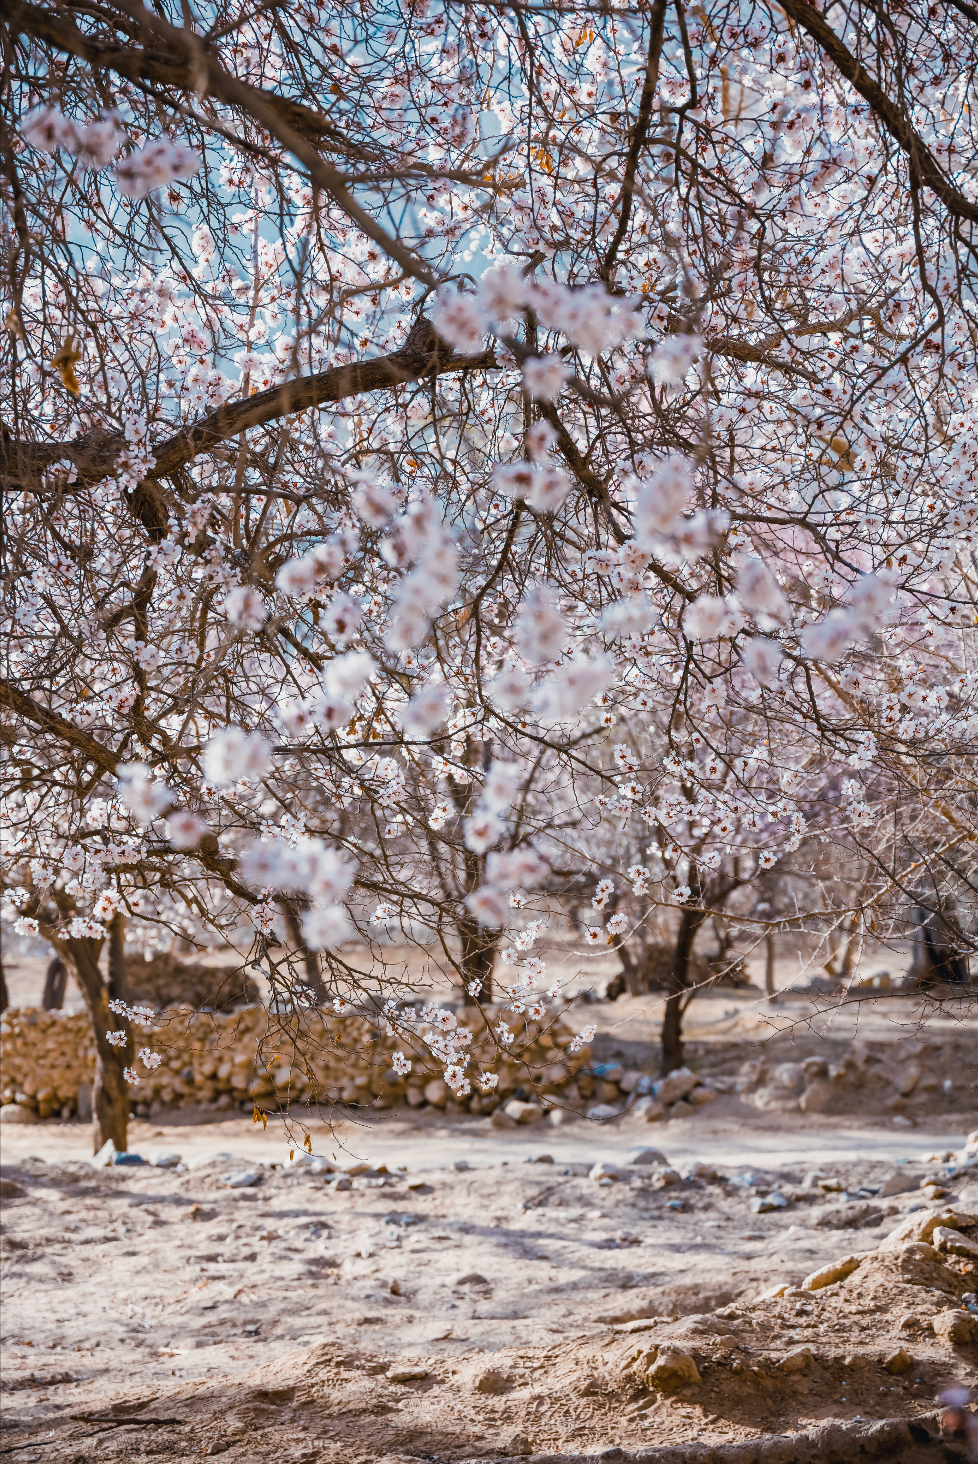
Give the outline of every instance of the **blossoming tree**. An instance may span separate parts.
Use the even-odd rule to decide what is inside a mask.
[[[963,1],[890,7],[641,2],[637,8],[410,4],[181,7],[112,0],[96,8],[13,0],[6,8],[4,113],[6,666],[2,683],[7,911],[21,932],[41,932],[76,969],[99,1041],[95,1135],[124,1147],[131,1085],[158,1060],[121,988],[124,950],[174,935],[241,948],[266,971],[279,1009],[374,1006],[414,1050],[434,1055],[459,1098],[495,1079],[474,1070],[452,1013],[406,1006],[412,983],[383,957],[390,934],[436,951],[466,1001],[541,1016],[559,991],[529,950],[558,908],[589,908],[579,941],[624,950],[664,911],[673,940],[663,1066],[677,1065],[696,931],[722,908],[762,938],[774,928],[902,937],[916,905],[963,955],[975,945],[976,315],[975,10]],[[776,868],[791,899],[768,899]]]

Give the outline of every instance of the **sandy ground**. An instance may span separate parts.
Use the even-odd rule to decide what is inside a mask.
[[[500,1131],[486,1119],[400,1111],[298,1124],[270,1114],[267,1130],[247,1119],[188,1109],[130,1127],[131,1150],[179,1152],[182,1168],[91,1168],[89,1129],[59,1122],[3,1129],[3,1450],[51,1464],[224,1452],[237,1464],[285,1460],[311,1464],[483,1460],[530,1454],[568,1460],[671,1444],[724,1446],[769,1435],[925,1413],[950,1383],[978,1383],[978,1347],[941,1340],[931,1323],[977,1290],[967,1259],[868,1260],[848,1279],[813,1295],[796,1288],[811,1271],[846,1254],[872,1252],[908,1214],[978,1211],[978,1175],[948,1173],[948,1158],[978,1124],[974,1063],[963,1063],[926,1109],[907,1118],[852,1109],[836,1116],[757,1111],[735,1095],[652,1126],[634,1118]],[[796,995],[771,1008],[756,992],[717,991],[698,1001],[689,1016],[690,1060],[705,1070],[733,1072],[746,1057],[797,1061],[814,1052],[833,1060],[856,1040],[897,1045],[917,1036],[950,1046],[978,1038],[974,1015],[899,999],[840,1010]],[[594,1055],[655,1071],[659,1013],[655,997],[574,1007],[573,1021],[598,1021]],[[649,1382],[649,1358],[672,1345],[693,1358],[700,1380],[679,1388]],[[304,1129],[328,1165],[365,1171],[340,1180],[287,1162]],[[895,1172],[940,1181],[944,1193],[873,1194]],[[653,1146],[682,1178],[631,1161]],[[622,1177],[602,1183],[588,1175],[597,1161],[623,1166]],[[229,1190],[225,1177],[251,1168],[261,1182]],[[907,1370],[891,1373],[884,1360],[902,1345]],[[782,1299],[758,1299],[780,1282],[793,1288]],[[771,1191],[784,1195],[784,1208],[765,1209]],[[696,1163],[718,1171],[687,1179]]]
[[[927,1319],[976,1288],[966,1263],[866,1268],[826,1292],[758,1302],[772,1284],[798,1281],[839,1255],[873,1250],[907,1213],[953,1205],[978,1209],[978,1181],[956,1178],[936,1200],[915,1190],[883,1200],[869,1194],[897,1169],[945,1179],[941,1155],[962,1146],[962,1127],[926,1123],[898,1132],[845,1119],[749,1115],[731,1098],[723,1111],[651,1126],[627,1118],[607,1129],[584,1123],[559,1130],[493,1131],[487,1120],[390,1117],[313,1129],[313,1150],[344,1168],[372,1165],[340,1191],[327,1175],[286,1165],[288,1140],[282,1121],[133,1125],[131,1148],[182,1152],[186,1168],[91,1168],[82,1126],[52,1124],[3,1132],[4,1444],[20,1459],[80,1461],[233,1450],[234,1460],[448,1460],[697,1440],[719,1443],[805,1427],[826,1419],[880,1418],[928,1407],[947,1384],[978,1379],[976,1347],[952,1348],[926,1332]],[[633,1356],[670,1340],[696,1357],[701,1383],[675,1392],[643,1387]],[[644,1165],[602,1185],[587,1172],[600,1159],[624,1165],[651,1144],[683,1173],[698,1161],[728,1175],[668,1183]],[[899,1377],[884,1370],[881,1359],[903,1342],[913,1362]],[[813,1358],[798,1374],[777,1371],[786,1354],[808,1345]],[[262,1175],[256,1187],[229,1190],[224,1177],[252,1166]],[[786,1196],[785,1209],[756,1213],[772,1188]],[[826,1195],[808,1176],[813,1169],[845,1186]],[[168,1422],[116,1428],[130,1414]],[[906,1332],[909,1313],[925,1325]]]

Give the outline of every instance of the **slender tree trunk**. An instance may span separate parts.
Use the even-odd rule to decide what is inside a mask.
[[[323,980],[318,955],[310,949],[304,940],[298,915],[291,905],[284,905],[285,919],[290,941],[302,957],[306,975],[306,982],[313,993],[316,1006],[326,1005],[327,997],[326,987]]]
[[[67,968],[60,955],[56,955],[48,965],[46,972],[41,1004],[43,1009],[48,1011],[59,1010],[63,1009],[67,978]]]
[[[492,1000],[492,977],[499,933],[482,926],[475,920],[461,918],[458,923],[461,948],[461,963],[465,1005],[471,1005]],[[470,993],[468,986],[479,983],[480,989],[474,994]]]
[[[5,1011],[9,1004],[8,993],[6,985],[5,976],[2,964],[2,959],[0,959],[0,1011]]]
[[[661,1071],[663,1076],[684,1065],[684,1052],[682,1034],[682,1021],[689,984],[689,964],[696,935],[707,916],[700,910],[684,909],[674,950],[661,1036]]]
[[[768,1003],[772,1005],[777,1004],[777,994],[775,986],[775,939],[772,932],[768,932],[765,938],[766,953],[765,958],[765,987]]]
[[[109,1010],[110,993],[98,967],[99,942],[73,937],[65,942],[66,953],[74,968],[89,1012],[96,1046],[96,1063],[92,1099],[93,1121],[93,1152],[97,1152],[110,1138],[118,1152],[126,1151],[131,1090],[123,1075],[123,1070],[132,1060],[131,1034],[124,1045],[115,1048],[107,1039],[107,1031],[125,1031],[124,1022]],[[124,945],[124,925],[121,933],[110,930],[110,981],[113,964],[118,978],[118,965]],[[116,948],[114,963],[112,957],[113,944]]]

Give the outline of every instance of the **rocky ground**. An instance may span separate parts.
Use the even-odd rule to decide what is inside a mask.
[[[415,1116],[314,1132],[319,1164],[289,1163],[282,1122],[250,1132],[242,1120],[134,1132],[133,1148],[183,1150],[181,1167],[91,1168],[80,1126],[45,1125],[3,1134],[4,1448],[20,1460],[69,1461],[225,1452],[238,1461],[458,1460],[532,1454],[578,1456],[597,1450],[746,1445],[771,1434],[791,1437],[794,1459],[824,1424],[926,1416],[949,1385],[978,1382],[977,1169],[962,1165],[964,1135],[863,1130],[849,1120],[754,1114],[749,1130],[732,1112],[651,1127],[627,1116],[606,1130],[584,1123],[569,1130],[498,1132],[485,1120]],[[862,1260],[835,1284],[806,1290],[804,1279],[847,1256]],[[883,1458],[904,1458],[900,1443],[878,1437]],[[229,1189],[229,1175],[256,1181]]]

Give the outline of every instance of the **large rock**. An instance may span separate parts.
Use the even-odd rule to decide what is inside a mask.
[[[679,1348],[667,1347],[659,1351],[647,1374],[649,1381],[659,1390],[670,1392],[700,1382],[700,1376],[694,1360],[691,1355]]]
[[[655,1084],[653,1088],[653,1097],[665,1104],[670,1104],[680,1101],[699,1084],[699,1079],[689,1068],[683,1067],[672,1072]]]
[[[667,1111],[665,1104],[653,1096],[643,1096],[638,1099],[631,1110],[632,1115],[642,1119],[647,1122],[656,1122],[665,1118]]]
[[[436,1078],[429,1081],[425,1086],[423,1090],[425,1101],[435,1107],[444,1109],[449,1097],[449,1089],[443,1079]]]
[[[701,1085],[691,1089],[687,1096],[687,1101],[695,1106],[702,1106],[710,1104],[716,1101],[719,1095],[714,1089]]]
[[[884,1355],[882,1362],[884,1369],[894,1375],[900,1375],[910,1370],[914,1365],[914,1359],[904,1348],[900,1347]]]

